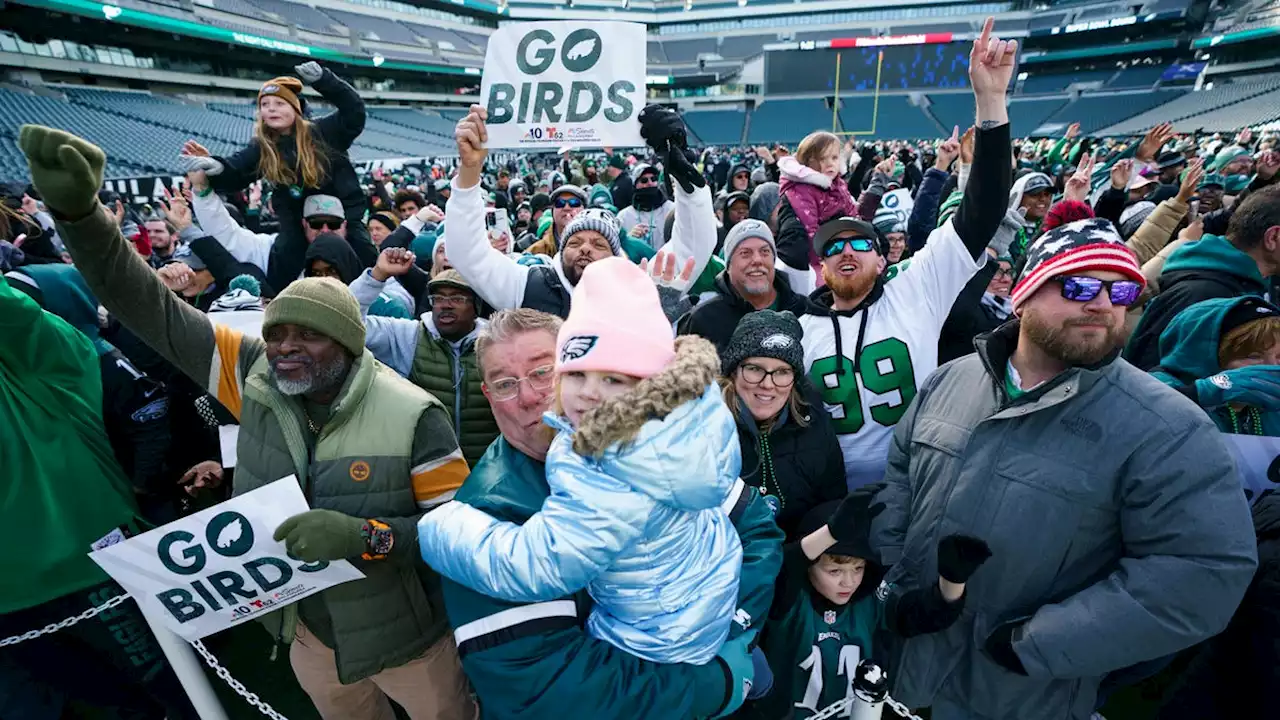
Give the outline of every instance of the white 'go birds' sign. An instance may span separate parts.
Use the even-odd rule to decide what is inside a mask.
[[[184,639],[195,640],[267,614],[334,585],[365,577],[346,560],[307,563],[288,556],[284,544],[273,539],[274,530],[286,519],[309,509],[295,477],[290,476],[156,529],[92,552],[89,556],[128,592],[150,617],[159,620]]]
[[[558,21],[507,24],[499,28],[488,40],[480,97],[487,110],[488,147],[493,148],[548,148],[598,146],[642,146],[637,117],[645,102],[646,42],[644,24],[617,22]]]

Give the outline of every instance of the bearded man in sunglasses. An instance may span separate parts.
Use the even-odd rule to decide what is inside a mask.
[[[972,51],[970,72],[975,99],[977,125],[970,179],[956,214],[931,233],[924,248],[906,262],[888,265],[889,243],[867,218],[837,217],[820,224],[812,238],[812,250],[821,261],[821,273],[826,286],[814,292],[801,320],[806,371],[831,417],[844,457],[846,481],[850,489],[881,480],[893,428],[906,412],[919,387],[938,366],[938,344],[942,328],[958,295],[989,258],[986,250],[1002,221],[1012,183],[1012,153],[1006,94],[1017,46],[991,37],[990,22]]]
[[[1250,513],[1229,452],[1205,412],[1119,357],[1126,307],[1137,301],[1145,283],[1136,259],[1107,219],[1086,219],[1055,228],[1033,243],[1012,296],[1015,319],[975,340],[977,352],[943,366],[922,384],[911,407],[896,426],[889,452],[885,487],[876,498],[887,506],[873,526],[873,543],[890,570],[886,586],[908,584],[937,570],[932,544],[940,533],[971,533],[985,538],[994,554],[965,587],[969,609],[949,630],[906,642],[892,695],[912,707],[932,705],[934,718],[1038,719],[1091,716],[1104,675],[1178,652],[1223,630],[1243,596],[1257,563]]]

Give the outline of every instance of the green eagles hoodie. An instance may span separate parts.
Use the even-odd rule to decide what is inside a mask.
[[[87,557],[91,544],[121,526],[132,526],[137,515],[130,486],[115,460],[101,420],[102,391],[97,352],[89,339],[61,318],[42,310],[34,301],[0,278],[0,421],[0,455],[4,464],[3,492],[0,496],[0,545],[6,548],[4,572],[0,574],[0,614],[34,607],[57,597],[107,581],[107,576]]]
[[[1184,310],[1173,319],[1160,337],[1161,362],[1159,367],[1151,372],[1154,376],[1172,387],[1180,389],[1187,388],[1197,380],[1211,377],[1223,370],[1217,362],[1223,322],[1228,312],[1248,298],[1219,298],[1196,303]],[[1262,413],[1262,435],[1280,438],[1280,412]],[[1222,432],[1232,432],[1233,428],[1228,407],[1205,410]]]

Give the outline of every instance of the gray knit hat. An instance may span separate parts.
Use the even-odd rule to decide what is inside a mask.
[[[621,255],[622,251],[620,243],[618,222],[615,216],[606,210],[595,208],[587,208],[574,217],[565,228],[561,236],[559,250],[570,237],[580,231],[589,230],[598,232],[607,239],[615,256]]]
[[[797,377],[804,375],[804,353],[802,345],[803,330],[796,316],[788,311],[759,310],[749,313],[740,320],[730,340],[721,355],[723,376],[729,377],[745,359],[752,357],[765,357],[781,360],[792,367]]]
[[[726,235],[723,247],[723,258],[730,258],[739,244],[750,238],[760,238],[767,242],[776,255],[777,249],[775,239],[767,223],[759,220],[749,218],[740,221],[732,227]]]
[[[1119,230],[1122,238],[1127,239],[1131,238],[1156,208],[1155,203],[1143,200],[1124,209],[1120,217]]]

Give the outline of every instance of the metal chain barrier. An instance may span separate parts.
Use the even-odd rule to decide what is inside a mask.
[[[190,643],[204,660],[207,665],[233,690],[264,715],[274,720],[287,720],[287,718],[276,711],[267,703],[261,700],[258,695],[247,690],[244,685],[234,678],[227,669],[220,665],[216,658],[204,645],[199,639]]]
[[[855,702],[859,702],[854,698],[845,698],[831,704],[814,715],[810,716],[809,720],[824,720],[838,716],[847,710]],[[919,716],[914,715],[908,707],[886,695],[885,704],[898,715],[909,720],[922,720]]]
[[[0,648],[13,645],[59,631],[85,620],[90,619],[107,610],[115,607],[131,599],[127,593],[116,596],[99,606],[90,608],[77,615],[69,617],[59,622],[50,624],[39,630],[32,630],[16,636],[0,639]]]
[[[0,647],[6,647],[30,640],[65,629],[85,620],[90,619],[105,611],[118,606],[131,599],[130,595],[125,593],[113,597],[101,605],[90,608],[79,614],[67,618],[59,622],[50,624],[41,629],[28,631],[23,634],[0,639]],[[250,692],[223,667],[200,640],[190,643],[212,670],[233,690],[264,715],[274,720],[288,720],[255,694]]]

